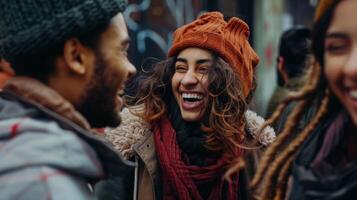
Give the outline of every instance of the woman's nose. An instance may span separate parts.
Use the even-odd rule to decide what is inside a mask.
[[[189,70],[184,76],[181,82],[181,84],[186,85],[192,85],[197,84],[198,81],[197,76],[193,71]]]

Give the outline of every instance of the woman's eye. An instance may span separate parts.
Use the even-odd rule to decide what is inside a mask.
[[[181,65],[177,65],[176,67],[175,65],[175,71],[178,72],[185,72],[187,67]]]
[[[325,50],[327,53],[334,54],[341,54],[346,52],[349,48],[349,47],[348,43],[344,42],[330,42],[325,45]]]
[[[199,73],[203,74],[207,74],[209,70],[209,68],[207,67],[200,67],[199,69]]]

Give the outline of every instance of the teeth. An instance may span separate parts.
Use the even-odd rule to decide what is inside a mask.
[[[351,90],[349,93],[352,98],[357,98],[357,90]]]
[[[204,97],[202,95],[195,93],[182,93],[182,96],[183,98],[196,99],[200,100]]]

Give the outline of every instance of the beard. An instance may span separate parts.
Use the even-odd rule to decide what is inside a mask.
[[[80,104],[77,109],[88,121],[92,128],[112,127],[116,127],[121,123],[121,119],[119,113],[118,106],[116,102],[117,94],[117,90],[120,80],[115,79],[114,74],[110,71],[110,67],[100,53],[97,53],[94,73],[93,74],[90,82],[86,88],[82,96]]]

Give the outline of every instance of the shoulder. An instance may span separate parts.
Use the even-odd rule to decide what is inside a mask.
[[[264,129],[265,130],[260,131],[260,129],[264,123],[265,121],[263,118],[256,113],[250,110],[245,111],[246,126],[247,132],[256,140],[262,145],[265,146],[269,146],[267,145],[271,144],[274,140],[275,142],[276,134],[273,128],[269,126]]]
[[[120,113],[122,121],[118,127],[110,129],[106,129],[105,134],[106,139],[112,144],[113,144],[114,148],[120,152],[124,158],[128,159],[130,157],[134,154],[133,146],[140,141],[147,137],[151,134],[151,125],[143,119],[137,115],[140,111],[140,108],[136,107],[131,107],[130,109],[124,108]]]
[[[89,189],[85,178],[71,174],[57,168],[41,165],[36,165],[24,168],[18,168],[7,173],[1,175],[0,192],[3,199],[17,199],[21,196],[21,199],[31,199],[35,197],[39,199],[76,199],[80,200],[89,199],[94,199],[94,198]]]
[[[70,130],[66,130],[60,127],[56,122],[50,121],[45,121],[29,118],[13,118],[15,119],[2,120],[0,124],[1,129],[0,134],[1,139],[0,144],[4,147],[0,149],[0,154],[5,154],[8,156],[0,156],[0,172],[4,171],[32,166],[51,166],[63,169],[72,172],[92,177],[100,177],[102,173],[102,166],[97,164],[100,162],[95,150]],[[77,169],[83,169],[80,171]]]

